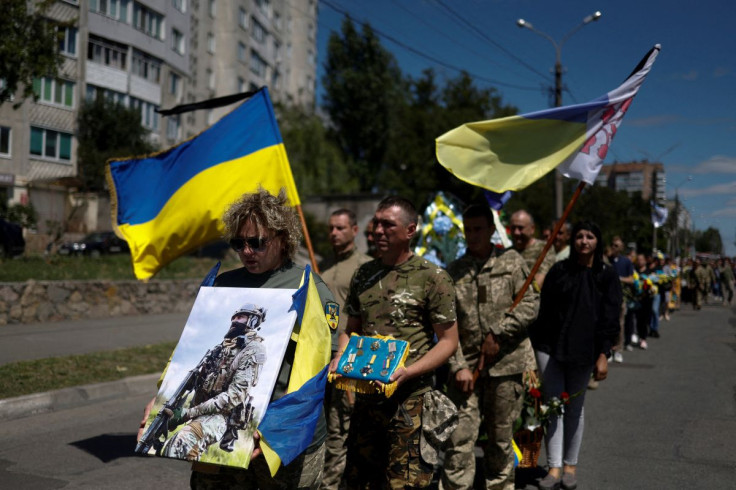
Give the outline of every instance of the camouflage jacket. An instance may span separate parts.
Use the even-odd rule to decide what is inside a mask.
[[[538,257],[544,249],[545,241],[536,239],[520,253],[524,260],[527,266],[527,270],[531,271]],[[556,262],[556,254],[554,248],[551,247],[544,258],[536,274],[546,275],[550,269]],[[537,291],[541,290],[541,285],[538,285]]]
[[[405,262],[396,266],[387,266],[377,259],[362,265],[353,277],[346,304],[347,315],[360,317],[363,335],[390,335],[410,343],[410,349],[406,364],[411,365],[427,353],[432,346],[434,332],[433,325],[456,321],[455,302],[455,294],[451,279],[447,272],[421,257],[415,255]]]
[[[320,274],[323,280],[333,294],[340,308],[344,310],[351,279],[358,267],[364,263],[368,262],[372,259],[354,248],[348,252],[320,264]],[[338,317],[338,333],[344,332],[347,321],[347,315],[341,313]]]
[[[248,332],[242,341],[235,339],[227,339],[223,341],[217,357],[206,367],[207,371],[202,384],[195,394],[193,401],[193,407],[187,410],[188,417],[192,418],[202,415],[219,413],[228,414],[238,406],[244,403],[249,389],[257,384],[260,370],[266,360],[266,348],[262,345],[263,339],[254,332]]]
[[[502,376],[521,373],[526,370],[537,369],[527,329],[537,316],[540,296],[529,287],[520,303],[512,312],[508,311],[517,293],[527,278],[529,271],[522,257],[513,248],[505,251],[494,251],[487,261],[478,261],[467,254],[448,265],[448,271],[455,282],[460,345],[455,355],[449,359],[452,374],[463,368],[473,370],[477,367],[481,346],[488,333],[493,332],[500,346],[500,353],[488,367],[487,372],[490,376]]]

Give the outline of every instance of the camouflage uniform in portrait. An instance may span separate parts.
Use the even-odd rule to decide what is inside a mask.
[[[450,358],[450,378],[448,382],[448,393],[459,409],[459,423],[445,448],[445,457],[440,489],[472,489],[475,476],[475,461],[474,448],[483,416],[488,437],[488,443],[484,451],[485,489],[514,489],[514,482],[512,437],[514,423],[522,410],[524,392],[522,384],[523,371],[537,369],[526,327],[537,317],[538,295],[529,287],[522,300],[512,312],[508,313],[515,296],[522,286],[529,272],[524,260],[514,249],[504,251],[494,250],[487,260],[477,259],[467,254],[449,265],[448,271],[455,282],[460,346],[454,356]],[[501,348],[490,364],[486,364],[472,391],[465,393],[455,384],[455,374],[462,369],[476,371],[481,354],[481,347],[487,335],[492,332]]]
[[[410,350],[406,363],[408,367],[426,354],[433,346],[434,325],[455,322],[455,295],[451,279],[446,272],[421,257],[414,256],[397,266],[388,266],[377,260],[364,264],[354,276],[347,301],[346,310],[351,317],[360,317],[363,335],[388,335],[410,342]],[[427,487],[431,482],[433,466],[422,459],[420,452],[420,442],[424,396],[432,388],[434,375],[430,372],[407,381],[388,399],[381,395],[357,395],[348,441],[348,459],[346,473],[348,488],[384,488]]]
[[[222,449],[232,451],[233,445],[238,436],[237,431],[245,428],[250,414],[248,390],[257,384],[260,370],[266,361],[266,349],[262,344],[263,338],[258,335],[256,330],[265,318],[266,310],[252,304],[246,304],[233,314],[231,326],[222,343],[217,346],[204,367],[203,375],[196,385],[190,407],[173,413],[169,426],[170,430],[186,422],[185,426],[167,441],[163,448],[162,455],[197,462],[210,445],[219,441]]]
[[[347,450],[346,444],[350,425],[350,419],[353,408],[354,396],[342,390],[334,389],[328,384],[326,396],[327,402],[327,438],[325,442],[325,465],[323,479],[319,488],[326,490],[337,490],[345,469]],[[353,247],[345,253],[339,254],[332,260],[320,264],[321,276],[334,295],[340,307],[344,309],[346,299],[352,277],[359,266],[371,260],[370,258]],[[344,332],[347,321],[347,316],[341,313],[338,317],[338,333]]]

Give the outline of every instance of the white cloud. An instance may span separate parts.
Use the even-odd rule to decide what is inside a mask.
[[[698,164],[691,170],[693,173],[704,174],[720,173],[723,174],[736,173],[736,157],[732,157],[721,155],[715,155],[709,159]]]
[[[731,195],[736,194],[736,181],[720,184],[698,189],[686,188],[679,191],[680,195],[683,197],[694,197],[706,195],[719,195],[726,194]]]
[[[711,214],[712,217],[721,217],[736,218],[736,207],[731,207],[729,208],[724,208],[717,210],[712,213]],[[736,202],[732,200],[731,203]]]

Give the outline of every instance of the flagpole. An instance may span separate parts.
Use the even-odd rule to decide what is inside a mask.
[[[518,306],[540,267],[547,253],[552,246],[558,233],[567,219],[574,205],[578,199],[586,184],[585,180],[580,182],[571,199],[568,203],[561,217],[557,222],[544,247],[537,259],[520,291],[517,294],[512,305],[508,311],[511,312]]]
[[[551,247],[558,233],[567,219],[574,205],[578,199],[586,184],[585,180],[580,182],[571,199],[568,203],[561,217],[556,223],[554,228],[543,249],[531,270],[522,287],[516,296],[508,312],[511,313],[521,301],[539,269],[544,258]],[[476,382],[480,375],[480,362],[476,367],[473,373],[473,381]]]
[[[301,205],[297,205],[296,208],[299,215],[302,227],[306,245],[309,255],[313,271],[319,274],[319,270],[314,253],[304,214]]]

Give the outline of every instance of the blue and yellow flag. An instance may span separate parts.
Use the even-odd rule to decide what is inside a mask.
[[[297,312],[297,323],[292,337],[297,343],[286,395],[270,403],[258,429],[262,436],[260,445],[273,476],[282,464],[288,464],[301,454],[312,441],[316,425],[321,414],[327,377],[327,366],[331,358],[331,334],[317,288],[311,274],[311,268],[306,266],[303,283],[294,295],[293,307]]]
[[[661,46],[657,44],[643,59],[622,85],[610,92],[588,103],[555,108],[547,110],[486,121],[467,123],[444,134],[436,139],[436,153],[438,161],[457,177],[469,183],[498,193],[523,189],[556,168],[566,176],[593,184],[613,138],[625,113],[652,66]]]
[[[147,157],[109,161],[106,171],[111,193],[113,224],[118,235],[127,240],[130,247],[134,270],[137,279],[148,279],[172,260],[222,236],[223,228],[221,217],[228,206],[244,194],[255,191],[259,185],[275,195],[284,187],[291,205],[300,205],[299,198],[267,89],[263,88],[249,99],[199,135],[165,151]]]

